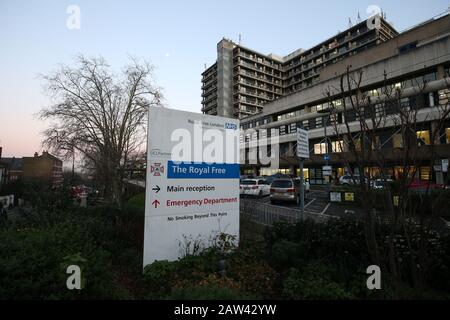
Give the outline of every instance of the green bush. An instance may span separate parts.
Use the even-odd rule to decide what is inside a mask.
[[[317,223],[311,220],[306,220],[293,225],[282,223],[277,224],[266,231],[265,236],[268,248],[269,260],[278,271],[283,272],[292,267],[302,267],[305,262],[319,259],[327,263],[333,264],[337,265],[343,276],[353,273],[358,267],[370,265],[366,246],[363,223],[357,220],[343,219],[331,220],[325,223]]]
[[[131,197],[128,201],[128,205],[132,206],[132,207],[144,209],[145,207],[145,193],[141,193]]]
[[[324,268],[324,264],[315,264],[301,271],[294,268],[290,269],[288,276],[284,281],[283,286],[283,296],[288,299],[293,299],[297,300],[304,299],[350,299],[354,297],[340,284],[332,280],[330,276],[330,272]]]
[[[149,265],[144,268],[144,281],[146,286],[148,290],[148,297],[155,298],[162,297],[170,293],[171,288],[174,284],[177,271],[178,267],[176,262],[169,262],[166,260],[161,261],[156,261]]]
[[[74,224],[59,224],[46,229],[32,229],[27,228],[16,230],[11,229],[0,231],[0,286],[0,299],[62,299],[109,298],[114,291],[112,284],[110,253],[98,247],[87,235]],[[66,286],[67,274],[62,266],[67,264],[67,257],[78,253],[85,261],[81,267],[82,277],[85,281],[85,287],[81,290],[68,290]]]

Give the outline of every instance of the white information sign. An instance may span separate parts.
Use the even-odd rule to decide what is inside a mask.
[[[449,160],[447,159],[442,159],[442,172],[448,172],[448,170]]]
[[[323,166],[322,168],[322,172],[323,176],[331,176],[332,174],[332,167],[330,166]]]
[[[239,237],[239,120],[179,111],[171,109],[150,107],[147,160],[144,249],[144,266],[158,260],[176,260],[188,251],[187,244],[191,240],[199,242],[205,247],[215,235],[224,233],[236,236],[236,242]]]
[[[339,192],[330,192],[330,201],[333,202],[339,202],[343,201],[341,199],[341,193]]]
[[[297,157],[305,159],[309,159],[309,135],[308,131],[300,128],[297,128]]]

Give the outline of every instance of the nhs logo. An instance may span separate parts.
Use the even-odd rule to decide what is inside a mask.
[[[225,129],[228,129],[237,130],[237,125],[232,123],[226,123],[225,125]]]

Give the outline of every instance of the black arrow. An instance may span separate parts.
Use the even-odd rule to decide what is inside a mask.
[[[152,190],[156,191],[157,194],[160,190],[160,188],[157,184],[155,188],[152,188]]]

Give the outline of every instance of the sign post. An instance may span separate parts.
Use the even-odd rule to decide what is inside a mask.
[[[149,124],[146,183],[144,251],[143,266],[159,260],[174,261],[187,254],[192,250],[190,242],[206,248],[215,237],[225,232],[239,240],[239,120],[212,116],[163,108],[149,107]]]
[[[304,159],[309,159],[309,136],[308,131],[297,127],[297,156],[299,160],[300,176],[300,204],[301,218],[303,221],[304,215],[304,206],[305,208],[304,195],[305,192],[304,187],[304,175],[303,171],[304,165]]]

